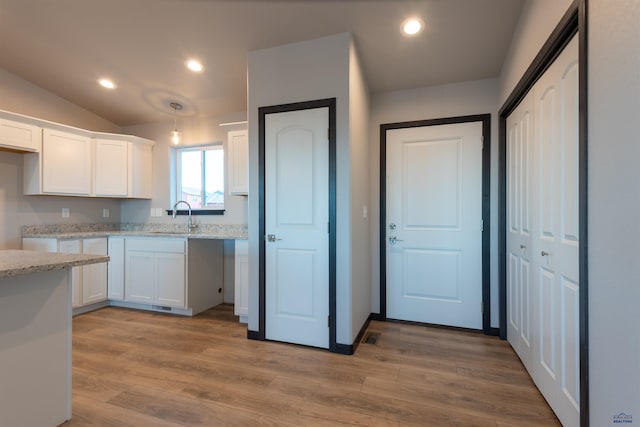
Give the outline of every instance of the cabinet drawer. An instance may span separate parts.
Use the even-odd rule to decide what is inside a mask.
[[[182,253],[186,253],[186,239],[182,238],[155,238],[127,238],[125,245],[127,251],[136,251],[161,252]]]

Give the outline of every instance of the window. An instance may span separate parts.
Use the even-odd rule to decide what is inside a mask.
[[[183,200],[189,203],[193,210],[224,210],[224,151],[222,145],[210,145],[206,146],[176,149],[176,194],[175,201]]]

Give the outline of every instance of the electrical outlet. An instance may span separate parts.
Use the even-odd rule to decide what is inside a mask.
[[[70,212],[69,208],[62,208],[62,218],[69,218],[70,214]]]
[[[103,211],[103,218],[108,218],[110,215],[110,210],[108,208],[104,208]]]

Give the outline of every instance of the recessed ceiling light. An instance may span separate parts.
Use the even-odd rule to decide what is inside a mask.
[[[102,78],[104,79],[99,79],[98,82],[102,87],[109,89],[113,89],[117,86],[111,80]]]
[[[194,72],[198,72],[198,73],[203,71],[203,65],[198,61],[193,59],[186,61],[186,64],[187,68]]]
[[[401,26],[401,30],[402,34],[409,37],[414,36],[420,33],[424,28],[424,21],[417,17],[413,17],[408,19],[403,22]]]

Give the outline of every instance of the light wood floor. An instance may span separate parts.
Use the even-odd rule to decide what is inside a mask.
[[[380,333],[376,344],[361,344],[353,356],[335,355],[325,351],[278,343],[246,340],[246,327],[238,323],[231,306],[223,305],[191,318],[114,308],[108,308],[75,317],[73,323],[73,419],[63,426],[258,426],[319,426],[342,425],[386,426],[554,426],[560,425],[506,342],[474,333],[387,322],[372,322],[368,331]]]

